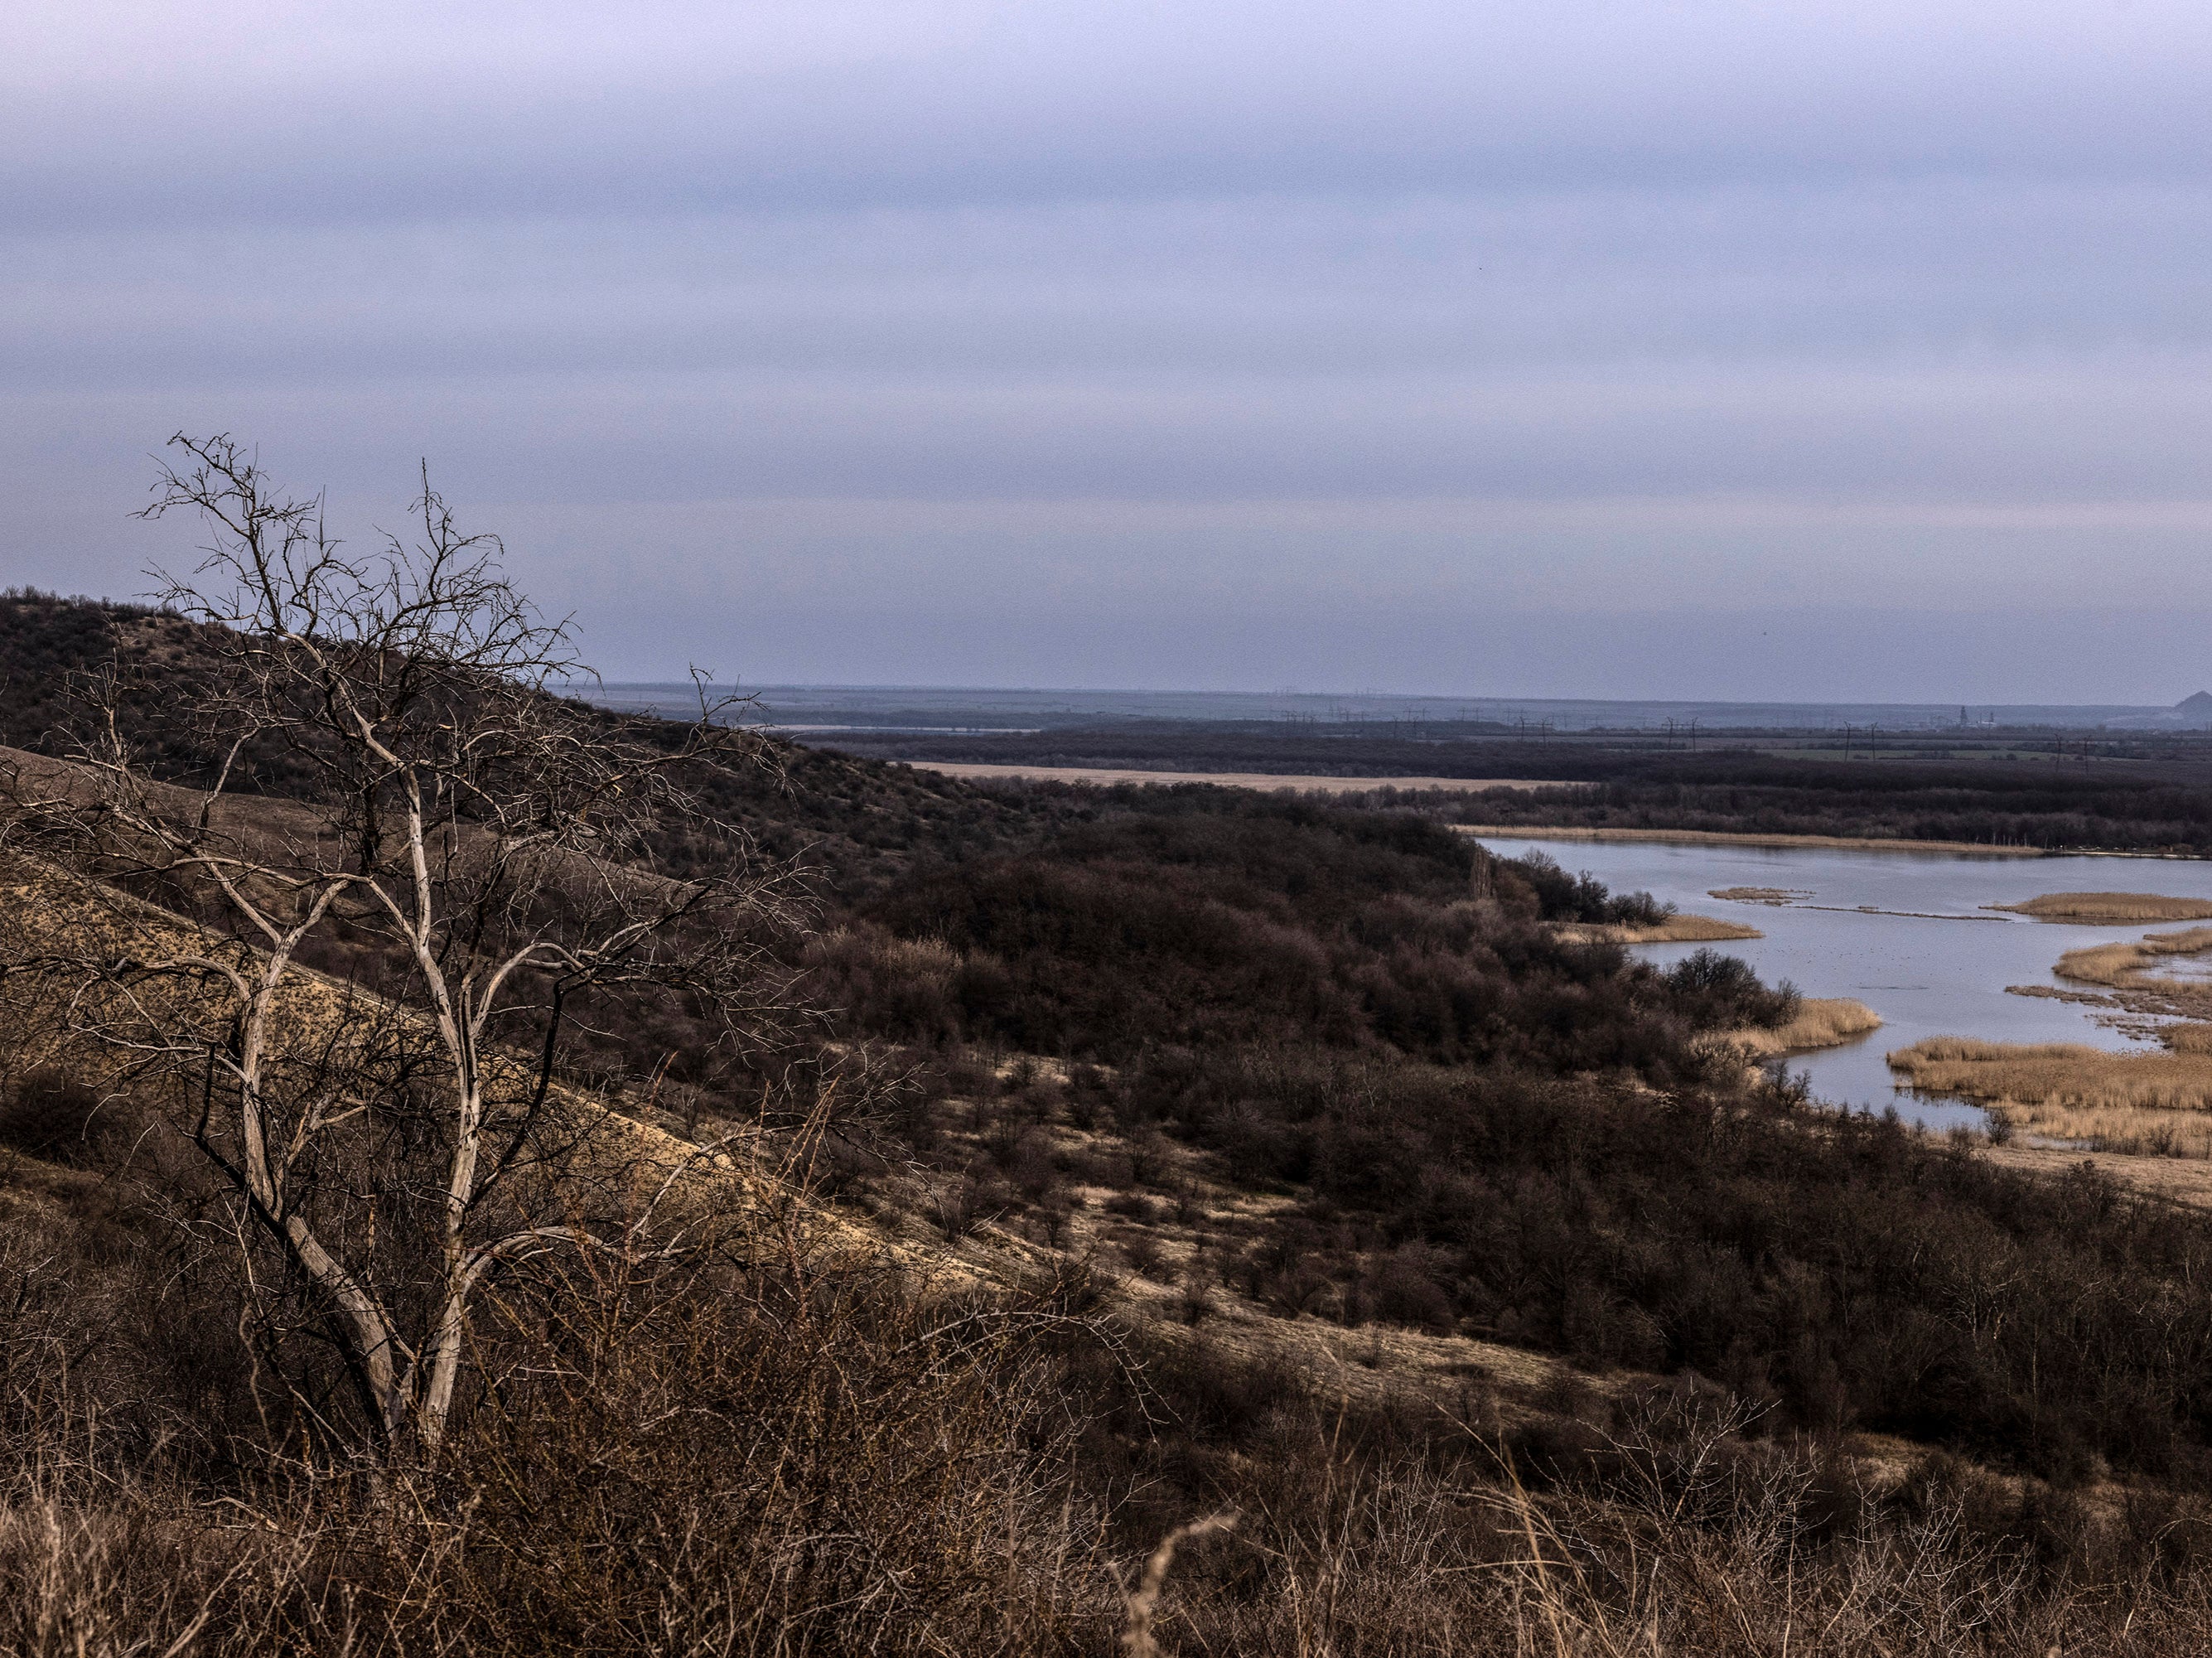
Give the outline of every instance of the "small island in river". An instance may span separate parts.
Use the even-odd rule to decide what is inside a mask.
[[[2212,919],[2212,901],[2150,894],[2118,892],[2060,892],[2042,895],[2020,902],[1989,904],[1985,908],[2027,915],[2039,920],[2077,924],[2113,924],[2179,921]]]

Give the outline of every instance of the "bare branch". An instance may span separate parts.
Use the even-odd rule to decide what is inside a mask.
[[[454,1395],[474,1292],[502,1264],[545,1248],[639,1251],[682,1173],[698,1165],[564,1078],[578,1040],[603,1050],[624,1007],[679,1008],[706,1050],[742,1051],[773,1038],[782,1000],[775,948],[802,917],[794,872],[704,804],[716,778],[767,762],[768,748],[737,720],[744,703],[698,683],[696,719],[679,725],[618,720],[556,693],[585,677],[568,623],[546,619],[506,579],[497,537],[464,532],[424,471],[406,536],[380,534],[359,554],[330,532],[323,499],[286,497],[234,438],[177,436],[143,517],[191,511],[208,533],[192,572],[161,577],[163,605],[192,628],[203,664],[188,680],[156,686],[114,668],[81,686],[72,762],[11,779],[4,835],[70,891],[85,933],[72,947],[51,939],[10,966],[62,986],[74,1035],[142,1067],[169,1066],[189,1110],[179,1130],[232,1189],[255,1239],[320,1298],[319,1333],[345,1356],[369,1440],[383,1455],[434,1454]],[[204,758],[195,789],[157,777],[125,738],[125,707],[153,696]]]

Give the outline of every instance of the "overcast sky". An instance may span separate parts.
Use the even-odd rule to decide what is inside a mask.
[[[420,456],[468,524],[504,532],[520,578],[578,623],[610,677],[666,677],[693,662],[750,682],[1369,689],[1469,695],[2169,701],[2212,682],[2212,16],[2203,0],[1065,0],[429,5],[19,0],[0,17],[0,580],[125,596],[178,537],[131,520],[169,432],[230,430],[349,526],[398,522]]]

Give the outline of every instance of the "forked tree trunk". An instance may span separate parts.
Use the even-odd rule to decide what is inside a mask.
[[[547,1147],[537,1136],[560,1058],[563,995],[672,993],[711,1011],[726,1036],[750,1035],[770,954],[760,939],[795,920],[790,868],[758,865],[750,840],[708,809],[693,774],[757,763],[761,751],[702,686],[697,720],[677,743],[632,741],[560,694],[582,676],[563,624],[547,623],[503,578],[495,537],[461,535],[425,480],[416,546],[389,538],[382,556],[359,559],[325,533],[321,501],[274,498],[256,462],[231,439],[178,440],[192,470],[165,471],[150,517],[177,507],[200,513],[214,537],[206,564],[227,592],[173,580],[165,601],[201,628],[219,666],[201,706],[216,776],[194,804],[146,777],[124,732],[120,678],[103,682],[82,752],[92,789],[21,802],[123,914],[111,882],[119,865],[195,890],[227,910],[229,940],[137,921],[142,951],[76,960],[81,986],[117,994],[133,1051],[210,1069],[194,1140],[317,1298],[386,1460],[435,1457],[447,1436],[467,1345],[471,1300],[488,1270],[535,1249],[630,1248],[640,1220],[555,1213],[532,1159],[576,1157],[573,1139]],[[306,940],[334,926],[341,909],[379,941],[407,981],[375,1011],[397,1035],[335,1062],[343,1102],[297,1081],[317,1039],[286,1000],[312,977],[295,960]],[[377,1102],[414,1111],[427,1033],[441,1080],[432,1154],[414,1150],[403,1202],[329,1183],[362,1144],[337,1126]],[[314,779],[310,829],[234,834],[223,817],[253,744],[274,744]],[[416,1193],[436,1194],[408,1244],[429,1290],[420,1315],[379,1282],[388,1236],[362,1245],[333,1218],[365,1196],[375,1216],[412,1214]],[[155,981],[218,987],[222,1017],[137,996]],[[654,863],[673,823],[685,844],[720,848],[677,880]]]

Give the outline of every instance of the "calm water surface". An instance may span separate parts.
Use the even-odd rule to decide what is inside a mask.
[[[2050,970],[2062,952],[2092,943],[2133,938],[2176,924],[2087,926],[2041,922],[1994,914],[1983,907],[2058,891],[2139,891],[2212,901],[2212,861],[2075,857],[1997,858],[1936,853],[1581,841],[1484,836],[1485,843],[1507,857],[1542,850],[1571,872],[1588,872],[1616,890],[1645,890],[1680,909],[1758,926],[1765,937],[1710,946],[1742,957],[1771,982],[1789,978],[1808,997],[1855,997],[1883,1017],[1883,1028],[1848,1046],[1790,1058],[1790,1069],[1808,1072],[1815,1097],[1848,1108],[1896,1108],[1934,1127],[1980,1121],[1980,1113],[1960,1103],[1918,1100],[1895,1087],[1884,1055],[1931,1035],[1958,1035],[2006,1042],[2074,1042],[2115,1050],[2143,1049],[2148,1043],[2094,1021],[2095,1010],[2055,1000],[2006,994],[2007,985],[2062,986]],[[1786,888],[1796,895],[1789,907],[1716,900],[1709,892],[1729,887]],[[1665,966],[1698,945],[1639,946],[1636,953]]]

